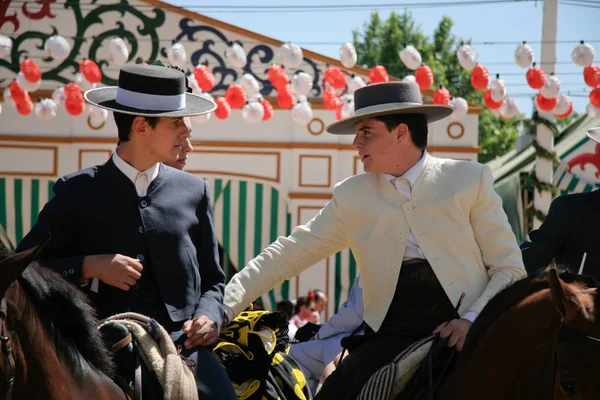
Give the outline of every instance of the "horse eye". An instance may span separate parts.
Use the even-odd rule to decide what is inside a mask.
[[[560,383],[560,387],[563,392],[568,395],[571,396],[575,395],[576,388],[576,384],[575,380],[568,379],[564,378],[561,378]]]

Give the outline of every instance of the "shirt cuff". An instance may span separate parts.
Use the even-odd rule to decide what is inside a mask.
[[[465,319],[473,323],[478,316],[478,313],[475,311],[469,311],[461,318],[464,319]]]
[[[231,322],[234,318],[235,317],[232,308],[224,304],[225,311],[226,313],[227,323]]]

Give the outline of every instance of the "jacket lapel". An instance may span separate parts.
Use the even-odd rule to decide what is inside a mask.
[[[417,204],[425,201],[430,202],[436,198],[443,185],[443,182],[439,182],[438,179],[440,168],[441,160],[430,155],[429,156],[423,172],[416,182],[414,187],[412,189],[412,200]]]

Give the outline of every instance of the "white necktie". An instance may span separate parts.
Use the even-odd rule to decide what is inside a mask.
[[[146,172],[139,172],[136,177],[135,183],[136,189],[138,196],[142,197],[146,196],[148,187],[148,178]]]
[[[392,182],[395,187],[397,190],[401,195],[404,201],[410,200],[411,196],[411,187],[410,183],[407,178],[401,177],[396,177]]]

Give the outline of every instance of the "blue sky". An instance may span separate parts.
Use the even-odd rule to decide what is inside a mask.
[[[441,1],[437,0],[402,0],[398,1],[384,0],[343,0],[301,1],[243,0],[239,1],[221,0],[171,0],[172,3],[226,22],[284,41],[292,41],[306,48],[335,58],[339,58],[339,48],[342,43],[352,40],[352,30],[361,28],[375,9],[362,8],[358,10],[346,11],[341,10],[348,5],[383,4],[405,4],[409,2],[423,4]],[[535,93],[526,84],[525,71],[514,64],[514,51],[518,43],[526,39],[534,49],[536,60],[540,59],[543,7],[543,1],[516,1],[511,3],[470,5],[466,6],[448,6],[433,8],[409,8],[425,35],[431,35],[442,16],[448,15],[454,22],[453,34],[472,39],[480,62],[486,65],[491,74],[500,73],[507,84],[509,94],[523,95]],[[561,92],[570,92],[576,111],[584,114],[588,99],[584,91],[589,91],[583,81],[582,68],[572,63],[570,55],[579,40],[589,41],[596,50],[596,63],[600,62],[600,30],[596,27],[600,18],[600,0],[574,0],[585,6],[570,5],[573,0],[562,0],[559,4],[557,42],[570,41],[557,44],[557,77],[561,80]],[[335,5],[341,8],[337,11],[300,12],[284,10],[284,12],[245,12],[233,9],[226,10],[204,9],[199,5],[239,6],[302,5]],[[530,97],[518,96],[520,108],[527,116],[532,110]],[[390,7],[382,7],[378,10],[382,18],[387,18],[392,11]],[[509,42],[510,44],[483,44],[483,42],[502,43]],[[397,7],[396,11],[401,12],[405,7]]]

